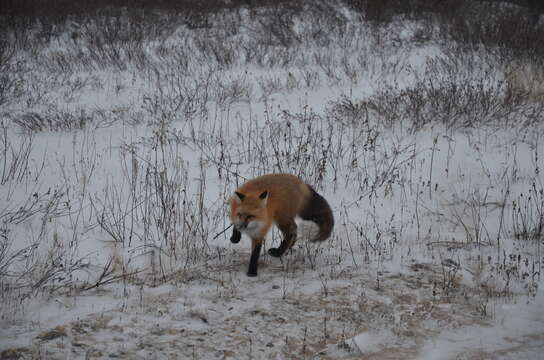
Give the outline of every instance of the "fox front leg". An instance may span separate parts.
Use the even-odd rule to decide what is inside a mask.
[[[239,231],[234,227],[233,228],[233,232],[231,236],[230,241],[233,243],[239,243],[241,238],[241,232]]]
[[[262,244],[262,239],[252,239],[252,249],[249,266],[247,274],[249,277],[253,277],[257,276],[257,272],[258,262],[261,250]]]

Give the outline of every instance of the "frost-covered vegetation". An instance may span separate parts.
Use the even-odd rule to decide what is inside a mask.
[[[539,2],[459,1],[234,1],[91,1],[84,5],[62,0],[1,0],[0,19],[0,358],[112,357],[141,358],[415,358],[532,358],[544,350],[544,298],[540,290],[544,231],[543,127],[544,101],[544,10]],[[332,238],[321,244],[308,243],[303,230],[294,249],[281,259],[262,256],[258,278],[245,277],[250,248],[247,238],[237,245],[229,243],[227,201],[235,187],[255,176],[272,172],[294,173],[313,185],[330,202],[337,223]],[[280,234],[274,230],[265,247],[277,246]],[[312,232],[311,223],[298,227]]]

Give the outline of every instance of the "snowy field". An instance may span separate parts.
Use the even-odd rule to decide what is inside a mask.
[[[382,12],[377,15],[366,9],[319,0],[311,5],[238,7],[193,17],[159,11],[112,10],[106,15],[70,17],[58,22],[36,22],[22,30],[5,25],[0,45],[0,358],[261,359],[537,359],[544,351],[544,295],[541,290],[544,227],[544,20],[521,23],[528,11],[516,5],[477,2],[419,16]],[[231,245],[227,202],[235,188],[246,180],[273,171],[299,175],[327,199],[333,210],[336,224],[332,237],[319,245],[305,241],[314,229],[311,223],[300,223],[297,245],[280,260],[264,254],[280,242],[279,230],[268,235],[256,279],[246,277],[250,251],[249,238]],[[501,38],[507,30],[511,43]]]

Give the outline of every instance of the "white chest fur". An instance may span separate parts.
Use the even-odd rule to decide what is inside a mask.
[[[255,220],[250,222],[249,223],[245,229],[244,229],[240,231],[251,238],[254,238],[260,235],[261,232],[265,225],[263,222]]]

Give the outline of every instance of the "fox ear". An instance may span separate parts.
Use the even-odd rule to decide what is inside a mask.
[[[269,192],[265,191],[263,192],[259,195],[259,199],[263,200],[262,201],[262,205],[265,206],[267,202],[268,194],[268,193]]]
[[[236,197],[235,198],[238,203],[240,203],[244,200],[245,196],[245,195],[239,192],[235,192]]]

